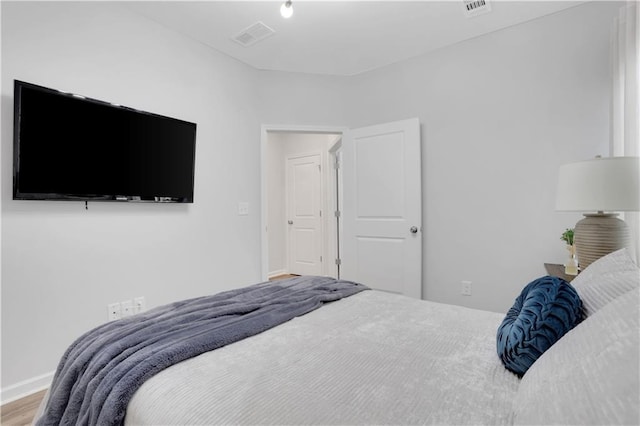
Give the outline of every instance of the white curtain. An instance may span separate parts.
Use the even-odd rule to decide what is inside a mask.
[[[611,156],[640,156],[640,2],[632,0],[627,2],[619,11],[618,17],[616,18],[612,40],[613,76],[612,105],[611,112]],[[637,263],[640,264],[640,213],[631,213],[627,212],[624,216],[625,220],[629,224],[634,242]]]

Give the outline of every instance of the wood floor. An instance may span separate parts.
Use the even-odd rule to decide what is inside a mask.
[[[300,275],[292,274],[282,274],[284,275],[280,275],[272,277],[268,280],[272,281],[275,280],[285,279],[297,277]]]
[[[5,425],[17,426],[18,425],[30,425],[41,402],[47,390],[45,390],[4,405],[0,408],[1,414],[0,424],[4,426]]]
[[[42,391],[4,405],[0,408],[1,412],[0,425],[4,426],[6,425],[17,426],[30,425],[40,404],[46,392],[47,391]],[[279,276],[273,277],[269,280],[275,280],[291,278],[298,276],[298,275],[285,274]]]

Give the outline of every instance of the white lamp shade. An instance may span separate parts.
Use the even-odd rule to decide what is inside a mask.
[[[611,157],[609,158],[601,158],[562,165],[559,170],[556,198],[556,210],[565,211],[592,212],[599,211],[605,212],[630,211],[640,211],[640,157]]]

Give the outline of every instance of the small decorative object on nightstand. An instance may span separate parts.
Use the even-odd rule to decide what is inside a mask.
[[[576,258],[576,249],[574,243],[574,229],[568,228],[562,233],[561,240],[565,241],[567,245],[567,249],[569,252],[569,257],[565,263],[565,274],[574,276],[578,274],[578,261]]]
[[[569,246],[569,248],[571,252],[570,257],[569,257],[564,265],[565,269],[565,274],[567,275],[574,276],[578,275],[578,262],[575,255],[575,247],[573,246]]]

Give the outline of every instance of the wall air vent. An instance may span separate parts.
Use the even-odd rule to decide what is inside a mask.
[[[259,21],[254,24],[243,30],[232,38],[232,39],[243,46],[248,47],[274,34],[275,31],[263,23]]]
[[[485,14],[491,11],[491,7],[488,0],[463,0],[464,13],[466,17],[470,18],[473,17]]]

